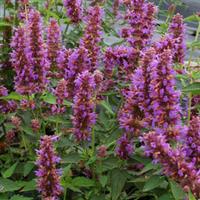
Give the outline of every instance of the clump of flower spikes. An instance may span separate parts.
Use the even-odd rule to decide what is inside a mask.
[[[114,47],[108,47],[104,55],[105,70],[104,71],[106,77],[111,77],[115,66],[119,66],[119,70],[118,68],[119,73],[121,73],[118,78],[123,75],[130,76],[131,72],[132,74],[134,70],[137,66],[136,67],[135,63],[138,63],[139,56],[139,52],[135,50],[135,49],[131,47],[121,46],[116,46]]]
[[[42,92],[45,87],[47,82],[47,78],[46,78],[49,67],[49,63],[47,57],[47,52],[45,44],[43,39],[42,22],[41,16],[39,12],[33,9],[28,13],[28,19],[26,27],[27,27],[27,31],[30,42],[30,47],[33,60],[33,63],[35,75],[35,83],[37,86],[37,92]]]
[[[89,64],[88,53],[87,49],[86,49],[82,46],[79,47],[79,48],[72,50],[65,49],[62,53],[61,51],[58,58],[58,68],[64,73],[62,74],[63,78],[67,81],[67,86],[68,98],[70,99],[74,96],[75,88],[75,80],[79,74],[88,69]]]
[[[11,62],[16,74],[15,77],[15,88],[18,93],[23,94],[30,94],[28,95],[35,93],[37,90],[36,80],[36,76],[34,71],[34,67],[33,56],[30,47],[30,39],[27,34],[24,27],[20,27],[15,31],[14,35],[12,39],[11,46],[13,50],[11,54]]]
[[[156,6],[152,3],[149,3],[144,0],[130,0],[126,1],[126,0],[124,2],[128,8],[127,11],[126,17],[125,17],[130,25],[130,27],[128,28],[124,28],[122,31],[122,36],[125,37],[130,44],[133,48],[141,49],[145,47],[149,42],[152,36],[153,31],[155,26],[155,20],[154,20],[157,10]]]
[[[184,38],[185,29],[183,21],[183,16],[178,13],[173,18],[168,30],[168,32],[171,37],[174,41],[174,46],[175,50],[174,57],[175,62],[177,62],[183,64],[184,62],[186,46]]]
[[[184,138],[183,150],[184,150],[186,154],[190,161],[194,162],[196,165],[197,166],[199,167],[200,163],[200,117],[198,116],[196,116],[191,119],[190,124],[188,130],[185,135]]]
[[[60,170],[57,169],[56,166],[60,161],[60,158],[57,156],[53,146],[53,143],[59,138],[56,136],[48,136],[46,135],[41,138],[40,143],[40,147],[38,151],[37,149],[37,161],[36,163],[38,167],[38,170],[36,171],[37,181],[37,187],[39,192],[41,193],[42,199],[53,199],[57,200],[62,190],[60,183]]]
[[[4,113],[13,112],[17,109],[17,103],[16,105],[15,101],[11,100],[7,101],[2,99],[0,101],[0,112]],[[0,85],[0,97],[3,97],[8,95],[8,91],[7,88],[3,87],[5,86]]]
[[[180,183],[180,184],[187,193],[190,189],[196,197],[200,197],[200,172],[195,166],[193,162],[187,162],[185,159],[185,153],[178,148],[173,150],[169,143],[166,142],[166,137],[158,132],[148,132],[142,139],[143,144],[144,142],[144,150],[147,156],[149,156],[153,157],[154,163],[160,163],[162,166],[164,174],[168,176],[176,181]]]
[[[120,157],[122,159],[128,159],[133,152],[133,141],[131,140],[130,139],[128,135],[129,134],[124,134],[118,139],[117,144],[115,151],[116,151],[116,155]]]
[[[63,3],[67,11],[67,15],[71,20],[73,23],[77,23],[81,21],[82,15],[82,0],[63,0]]]
[[[93,72],[97,67],[98,59],[100,51],[99,43],[101,40],[101,31],[102,13],[102,9],[98,6],[94,6],[96,7],[90,7],[87,12],[86,23],[87,23],[86,26],[84,33],[84,35],[80,42],[80,46],[82,46],[86,49],[88,50],[88,56],[90,60],[90,66],[91,64],[89,71]]]
[[[96,87],[95,76],[87,70],[78,75],[77,79],[75,81],[75,95],[73,99],[73,116],[72,120],[74,129],[74,134],[77,141],[82,141],[91,139],[90,138],[90,134],[92,130],[92,126],[94,125],[96,121],[95,104],[95,91]]]
[[[151,99],[151,107],[153,111],[153,117],[152,126],[155,127],[166,128],[171,126],[180,125],[180,112],[179,99],[180,93],[177,91],[175,91],[175,73],[173,69],[172,68],[172,60],[171,51],[169,50],[165,50],[164,52],[158,55],[158,61],[157,65],[152,65],[152,70],[150,76],[151,76],[151,80],[149,86],[149,95]]]
[[[51,19],[48,27],[47,34],[47,51],[48,59],[50,63],[50,71],[55,74],[56,71],[57,73],[56,67],[57,69],[57,60],[59,53],[61,49],[61,31],[59,26],[56,20],[55,19]]]

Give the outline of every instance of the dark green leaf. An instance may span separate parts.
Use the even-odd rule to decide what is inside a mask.
[[[3,178],[10,178],[8,177],[12,176],[12,174],[13,174],[15,170],[17,165],[18,165],[18,162],[17,162],[14,164],[8,169],[4,172],[2,174]]]
[[[24,176],[26,176],[31,172],[35,165],[33,165],[35,164],[31,162],[27,162],[24,166],[24,173],[23,171]]]
[[[96,183],[92,180],[85,177],[77,177],[72,180],[72,185],[75,187],[93,187],[95,184]]]
[[[126,175],[125,175],[124,171],[118,170],[120,169],[116,169],[112,171],[111,176],[111,196],[112,200],[117,200],[119,197],[124,187],[125,183],[127,179]]]
[[[161,185],[164,181],[164,177],[163,177],[156,175],[155,176],[151,176],[147,181],[144,186],[143,191],[146,192],[156,188],[160,186],[160,183]]]
[[[180,200],[184,199],[185,195],[184,191],[182,189],[175,181],[171,180],[170,181],[170,185],[172,193],[175,199],[176,200]]]

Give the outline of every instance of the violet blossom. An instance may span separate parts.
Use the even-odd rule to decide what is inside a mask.
[[[77,141],[80,141],[89,140],[93,125],[94,125],[96,121],[95,104],[94,92],[95,92],[96,85],[94,76],[89,72],[85,71],[78,75],[78,76],[76,80],[75,81],[75,95],[73,99],[73,115],[72,119],[74,134]]]
[[[48,136],[46,135],[41,138],[40,143],[40,147],[38,151],[37,149],[37,161],[36,163],[38,167],[38,170],[36,171],[37,181],[37,187],[39,192],[41,193],[42,199],[51,199],[58,200],[59,195],[61,194],[62,190],[60,183],[60,170],[57,169],[56,166],[60,161],[60,159],[57,155],[53,146],[53,143],[59,138],[56,136]]]
[[[92,72],[97,68],[97,67],[100,50],[99,43],[101,40],[101,27],[103,11],[102,10],[99,6],[94,6],[96,7],[90,7],[87,12],[86,23],[87,23],[86,26],[83,37],[80,42],[80,45],[87,49],[88,53],[88,57],[90,60],[90,67],[87,69]]]
[[[73,23],[77,23],[81,21],[83,9],[82,6],[82,0],[63,0],[63,3],[67,11],[67,15],[71,20]]]

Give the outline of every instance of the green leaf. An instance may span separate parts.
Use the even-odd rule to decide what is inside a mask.
[[[62,160],[65,162],[63,163],[78,163],[81,159],[80,155],[77,153],[69,153],[69,154],[65,156]]]
[[[56,98],[53,94],[49,93],[45,94],[47,95],[41,97],[44,102],[51,104],[56,104]]]
[[[113,111],[111,106],[109,105],[111,104],[107,104],[109,103],[105,101],[101,101],[101,105],[112,115],[114,116],[115,114]]]
[[[190,93],[194,95],[200,94],[200,82],[195,82],[193,83],[192,83],[183,88],[182,91],[186,93]]]
[[[196,199],[190,190],[189,195],[189,200],[196,200]]]
[[[33,162],[28,162],[24,165],[24,169],[23,173],[24,177],[28,175],[32,170],[34,167],[35,166]]]
[[[19,101],[25,98],[21,95],[15,92],[11,92],[10,94],[6,96],[0,97],[0,99],[11,100],[15,100]]]
[[[34,134],[32,128],[25,125],[21,125],[21,129],[28,135],[34,136],[37,134]]]
[[[20,195],[14,195],[13,198],[12,196],[10,200],[32,200],[34,198],[28,197],[27,197]]]
[[[83,177],[77,177],[72,180],[72,185],[75,187],[92,187],[96,184],[95,183],[93,180]]]
[[[3,178],[8,178],[13,175],[14,171],[15,171],[16,167],[18,164],[18,162],[17,162],[14,164],[8,169],[4,172],[2,174]]]
[[[111,174],[111,196],[112,200],[117,200],[119,197],[124,187],[125,183],[127,179],[126,175],[125,175],[124,171],[118,169],[114,169]]]
[[[174,198],[171,193],[167,193],[163,195],[158,198],[158,200],[174,200]]]
[[[164,177],[159,176],[157,175],[153,175],[155,176],[151,176],[147,181],[144,186],[143,191],[146,192],[156,188],[160,186],[160,183],[161,185],[164,181]]]
[[[171,180],[170,181],[170,187],[173,195],[175,199],[176,200],[180,200],[184,199],[185,195],[184,191],[182,189],[175,181]]]
[[[107,183],[108,177],[106,176],[100,176],[99,179],[99,181],[103,188],[104,187],[105,187]]]
[[[200,17],[199,17],[196,15],[192,15],[187,17],[183,20],[186,22],[195,22],[198,21],[196,22],[200,21]]]
[[[142,174],[147,172],[153,169],[157,169],[155,168],[159,167],[151,162],[147,164],[142,170],[139,174]]]
[[[13,181],[8,179],[0,178],[0,185],[2,189],[1,188],[1,192],[9,192],[16,191],[22,188],[23,186],[24,188],[25,183],[21,181]]]
[[[24,192],[36,190],[36,181],[35,180],[31,180],[31,181],[25,183],[25,185],[23,189],[21,190]]]

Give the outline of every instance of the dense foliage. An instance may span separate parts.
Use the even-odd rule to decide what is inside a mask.
[[[183,6],[181,1],[166,1],[168,5],[168,10],[162,10],[162,0],[157,5],[146,0],[48,0],[44,1],[36,0],[21,0],[15,1],[5,0],[0,2],[2,15],[0,21],[0,130],[0,200],[35,200],[39,199],[46,200],[151,200],[192,200],[200,198],[200,116],[200,81],[199,59],[193,56],[195,50],[199,48],[200,18],[199,12],[185,18],[175,11],[177,6]],[[194,41],[186,42],[186,25],[189,21],[198,26],[195,32]]]

